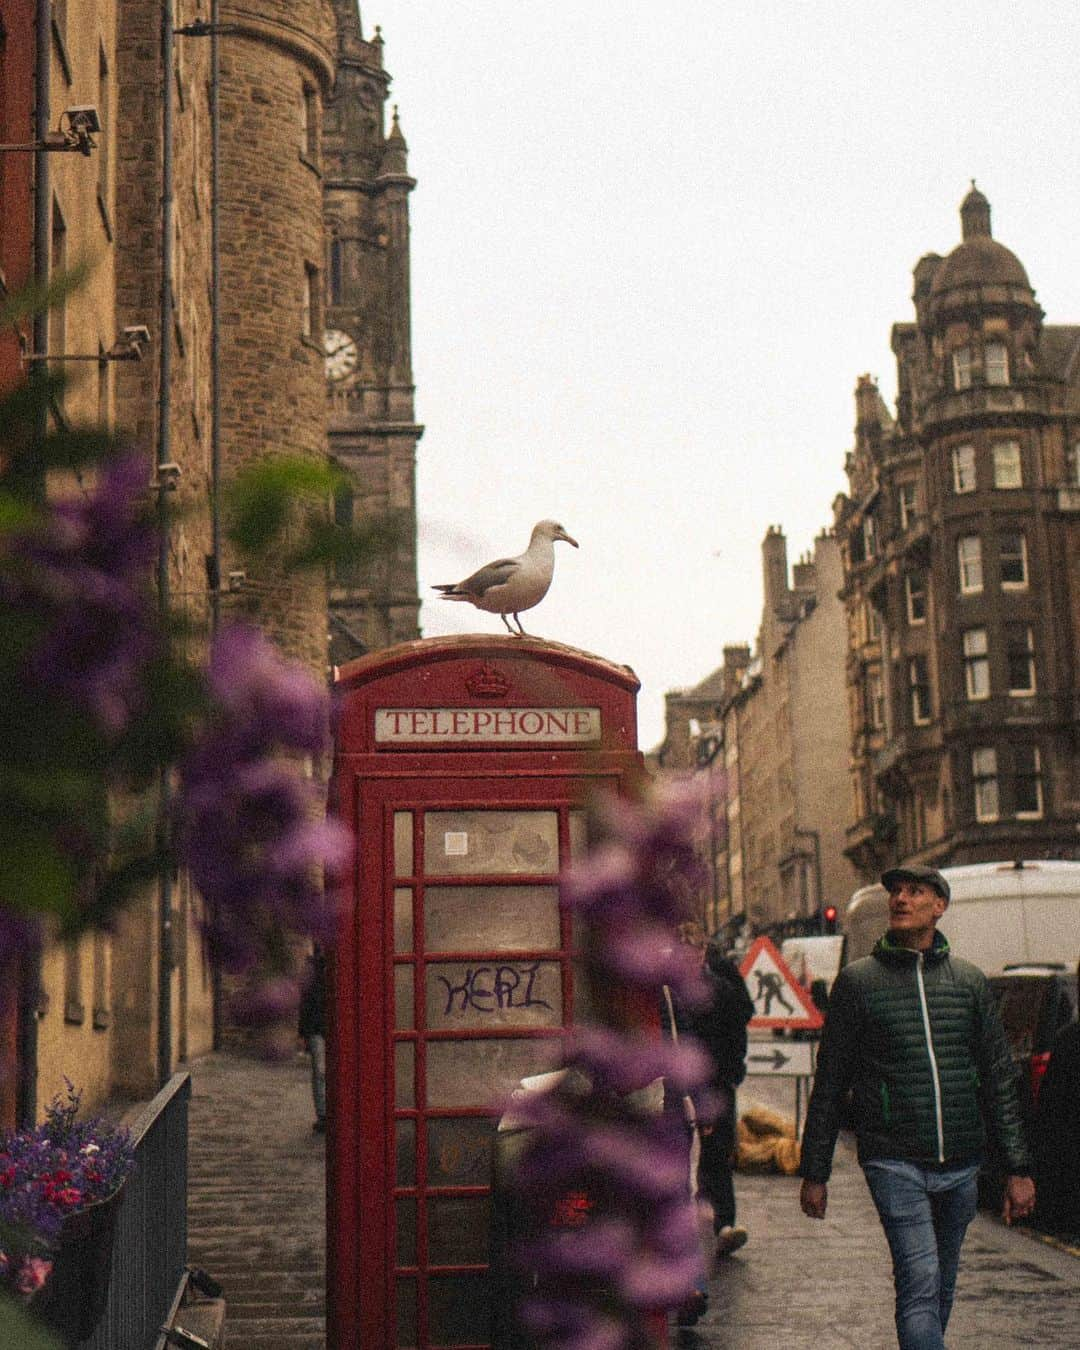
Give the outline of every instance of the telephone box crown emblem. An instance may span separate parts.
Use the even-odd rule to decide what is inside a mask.
[[[472,696],[478,698],[500,698],[506,695],[510,687],[508,679],[494,667],[486,663],[474,671],[466,681],[466,687]]]

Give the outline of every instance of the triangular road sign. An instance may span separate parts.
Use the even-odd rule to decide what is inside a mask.
[[[748,1025],[752,1028],[783,1028],[816,1029],[823,1025],[822,1015],[783,959],[773,942],[765,935],[754,941],[740,965],[740,971],[754,1005],[755,1013]]]

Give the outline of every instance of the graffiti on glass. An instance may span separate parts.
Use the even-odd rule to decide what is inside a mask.
[[[436,976],[445,989],[446,1001],[443,1015],[472,1012],[493,1013],[510,1009],[537,1008],[552,1010],[552,1005],[540,997],[535,987],[540,966],[540,961],[527,964],[510,964],[466,966],[459,980],[440,975]]]

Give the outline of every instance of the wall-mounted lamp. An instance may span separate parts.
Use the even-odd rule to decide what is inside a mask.
[[[64,152],[77,151],[87,157],[96,146],[93,137],[101,132],[102,128],[97,110],[93,105],[77,105],[66,108],[60,115],[58,129],[47,133],[43,139],[23,144],[0,144],[0,152],[26,152],[49,151]]]
[[[144,325],[126,326],[107,351],[94,354],[50,353],[24,353],[21,358],[25,362],[43,361],[54,362],[91,361],[101,364],[113,361],[122,361],[141,360],[145,349],[150,341],[150,330]]]

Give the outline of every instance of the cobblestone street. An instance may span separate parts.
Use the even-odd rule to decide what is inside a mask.
[[[749,1245],[722,1263],[710,1282],[710,1309],[694,1330],[677,1333],[683,1350],[849,1350],[888,1350],[896,1344],[893,1323],[893,1295],[888,1248],[848,1137],[842,1135],[830,1184],[828,1217],[821,1223],[804,1218],[798,1206],[799,1178],[770,1175],[737,1175],[738,1221],[750,1231]],[[962,1256],[956,1299],[948,1335],[949,1350],[1003,1350],[1007,1347],[1033,1346],[1074,1350],[1080,1343],[1080,1258],[1047,1244],[1027,1230],[1009,1230],[996,1217],[981,1211],[969,1230]],[[740,1111],[753,1099],[792,1114],[794,1085],[750,1080],[740,1092]]]
[[[190,1217],[190,1260],[224,1283],[227,1303],[226,1344],[229,1350],[321,1350],[324,1345],[324,1142],[311,1132],[312,1111],[306,1058],[277,1065],[214,1054],[192,1066]],[[796,1177],[738,1175],[736,1182],[740,1221],[751,1232],[748,1246],[725,1261],[710,1283],[710,1309],[694,1330],[677,1333],[683,1350],[885,1350],[895,1345],[888,1252],[851,1146],[842,1138],[830,1191],[829,1217],[821,1224],[805,1219],[798,1209]],[[1000,1350],[1023,1346],[1073,1350],[1080,1344],[1080,1259],[1022,1230],[1007,1230],[996,1218],[981,1212],[968,1232],[949,1338],[950,1350]],[[743,1109],[752,1098],[791,1112],[793,1087],[754,1079],[740,1095]]]

